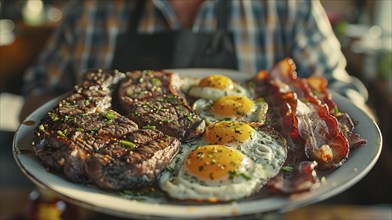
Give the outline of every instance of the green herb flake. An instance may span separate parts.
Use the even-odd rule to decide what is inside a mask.
[[[256,105],[257,104],[261,104],[265,103],[265,102],[264,98],[259,98],[255,100]]]
[[[339,114],[339,110],[337,105],[336,105],[333,110],[334,114],[334,115],[338,115]]]
[[[240,176],[246,180],[250,180],[252,178],[250,176],[244,173],[240,173]]]
[[[57,121],[59,119],[57,115],[58,114],[52,113],[54,112],[50,112],[48,113],[49,117],[53,120],[51,121]]]
[[[104,123],[107,125],[109,125],[113,124],[113,122],[110,118],[108,121],[107,119]]]
[[[137,145],[129,141],[123,140],[119,140],[119,143],[123,145],[131,148],[135,148],[136,146]]]
[[[130,199],[138,201],[144,201],[148,198],[161,198],[164,196],[163,193],[153,188],[140,188],[142,189],[134,190],[124,190],[120,192],[119,191],[119,195],[124,197]]]
[[[146,126],[141,127],[144,129],[149,129],[153,130],[156,129],[156,126],[148,125]]]
[[[75,117],[67,115],[64,116],[64,121],[66,122],[70,120],[74,120],[75,118]]]
[[[156,78],[152,78],[151,83],[155,86],[161,86],[161,84],[162,84],[160,79]]]
[[[117,117],[114,111],[112,110],[110,110],[105,113],[105,117],[109,120],[115,119]]]
[[[57,132],[58,136],[59,135],[66,138],[66,136],[63,131],[59,130]]]
[[[293,171],[293,167],[287,166],[283,166],[282,169],[283,171],[288,172],[292,172]]]
[[[40,131],[44,131],[45,129],[43,125],[44,124],[42,124],[38,126],[38,128]]]
[[[193,120],[193,116],[190,114],[186,114],[185,116],[188,120],[192,122]]]
[[[228,170],[229,177],[232,181],[234,178],[234,177],[238,176],[238,172],[234,170],[230,170],[229,172]]]

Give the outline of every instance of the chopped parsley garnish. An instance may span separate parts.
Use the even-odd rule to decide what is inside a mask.
[[[44,124],[39,125],[38,127],[40,131],[44,131],[45,129],[43,125]]]
[[[115,119],[117,117],[114,111],[112,110],[110,110],[105,113],[105,117],[109,120]]]
[[[142,127],[144,129],[152,129],[152,130],[156,128],[156,127],[151,125],[147,125]]]
[[[265,103],[265,102],[264,98],[259,98],[255,100],[255,103],[260,104]]]
[[[136,146],[137,145],[129,141],[123,140],[119,140],[119,143],[123,145],[131,148],[135,148]]]
[[[64,132],[60,130],[58,130],[57,133],[59,135],[66,138],[66,134],[65,136],[66,131]]]
[[[190,114],[186,114],[185,116],[188,120],[192,122],[193,120],[193,116]]]
[[[250,176],[244,173],[241,173],[235,170],[231,170],[228,172],[229,176],[230,179],[234,179],[236,177],[240,176],[246,180],[250,180],[251,178]]]
[[[283,171],[288,172],[292,172],[293,171],[293,167],[287,166],[283,166],[282,169]]]
[[[250,176],[244,173],[240,173],[240,176],[246,180],[250,180],[252,178]]]
[[[67,115],[66,116],[65,114],[64,119],[65,122],[70,120],[75,119],[75,117]]]
[[[156,78],[152,78],[152,80],[151,81],[154,86],[161,86],[161,84],[162,84],[160,79]]]
[[[90,105],[90,100],[86,99],[84,103],[87,107],[88,106]]]
[[[335,106],[333,110],[334,114],[334,115],[338,115],[339,113],[339,111],[338,106]]]
[[[53,120],[51,121],[57,121],[59,119],[57,115],[58,114],[52,113],[54,112],[50,112],[48,113],[49,117]]]

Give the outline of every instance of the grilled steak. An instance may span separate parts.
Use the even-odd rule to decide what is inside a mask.
[[[64,172],[65,176],[73,181],[83,182],[87,180],[85,172],[83,160],[92,152],[90,149],[75,144],[72,138],[79,135],[80,131],[90,131],[90,127],[76,126],[74,122],[82,122],[87,120],[94,121],[92,113],[105,111],[111,107],[111,101],[110,90],[112,85],[116,83],[120,79],[125,76],[119,73],[113,74],[104,73],[100,71],[97,72],[89,72],[85,74],[85,79],[81,85],[75,87],[73,92],[64,99],[50,111],[46,115],[41,121],[39,126],[35,130],[35,137],[33,143],[36,154],[43,164],[59,172]],[[86,123],[86,125],[94,125],[94,123]]]
[[[151,184],[166,167],[173,157],[179,151],[180,142],[178,139],[164,135],[163,133],[157,130],[139,130],[131,134],[127,135],[127,140],[131,140],[135,144],[134,149],[127,149],[119,142],[112,142],[100,151],[98,151],[91,156],[87,164],[88,175],[100,188],[116,190],[127,188],[132,188],[144,186]]]
[[[120,104],[123,110],[131,120],[135,121],[140,126],[153,126],[170,136],[176,137],[182,141],[187,142],[196,138],[201,135],[205,128],[205,122],[197,115],[192,111],[190,106],[185,101],[184,96],[176,86],[175,83],[179,81],[178,76],[172,73],[147,71],[136,71],[127,73],[127,77],[120,82],[118,95]]]
[[[151,185],[160,173],[167,165],[178,151],[180,147],[180,141],[173,137],[168,136],[153,127],[142,129],[132,120],[120,114],[112,108],[112,94],[120,79],[124,79],[125,75],[120,73],[105,73],[101,71],[87,73],[84,80],[80,85],[75,87],[74,91],[44,116],[39,125],[35,130],[35,137],[33,142],[35,153],[45,166],[63,173],[67,179],[76,182],[87,183],[91,182],[104,189],[117,190]]]

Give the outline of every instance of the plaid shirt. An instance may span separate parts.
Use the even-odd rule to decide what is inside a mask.
[[[327,17],[320,3],[314,0],[233,0],[228,15],[229,32],[233,32],[238,62],[238,67],[241,71],[255,74],[260,70],[264,69],[268,70],[278,61],[286,57],[292,57],[296,63],[298,75],[302,77],[313,75],[324,75],[330,82],[330,86],[342,87],[353,86],[352,79],[345,71],[346,61],[341,52],[339,43],[334,34]],[[24,94],[52,92],[63,93],[79,82],[84,71],[88,69],[110,69],[112,62],[117,36],[127,31],[129,19],[134,11],[135,1],[117,0],[110,1],[92,0],[81,1],[77,0],[71,2],[65,7],[63,20],[52,36],[36,64],[25,73]],[[162,31],[182,29],[182,27],[173,10],[167,0],[148,0],[137,32],[144,33],[153,33]],[[206,0],[198,10],[192,29],[195,32],[213,32],[217,29],[216,14],[217,0]]]

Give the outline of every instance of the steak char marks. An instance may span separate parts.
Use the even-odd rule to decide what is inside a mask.
[[[153,184],[158,176],[165,168],[178,151],[181,143],[178,139],[169,136],[156,129],[140,129],[135,122],[112,109],[112,94],[119,81],[126,76],[121,73],[106,73],[99,71],[87,73],[83,82],[74,89],[73,93],[69,95],[43,117],[39,125],[34,131],[35,135],[33,145],[37,156],[45,166],[64,174],[66,178],[74,182],[95,184],[101,188],[111,190],[131,189],[137,187],[147,186]]]
[[[179,139],[183,142],[188,142],[198,137],[204,132],[205,126],[205,122],[197,115],[193,111],[189,105],[185,102],[185,97],[176,85],[180,80],[176,74],[156,71],[136,71],[127,73],[127,77],[120,82],[119,89],[119,99],[122,109],[127,115],[127,117],[134,121],[140,126],[153,126],[167,135],[175,137]]]

